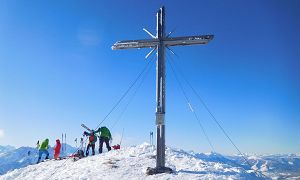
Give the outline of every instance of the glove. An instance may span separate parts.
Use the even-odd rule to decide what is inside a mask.
[[[88,135],[88,134],[85,130],[83,134],[84,135]]]

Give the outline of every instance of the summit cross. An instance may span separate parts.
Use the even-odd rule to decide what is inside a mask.
[[[161,7],[157,13],[157,31],[156,36],[152,35],[148,30],[144,29],[153,39],[129,40],[116,42],[112,47],[113,50],[125,49],[138,48],[152,48],[151,52],[145,57],[147,58],[153,51],[157,50],[156,75],[156,115],[157,137],[157,143],[156,168],[147,168],[147,174],[168,173],[172,172],[171,168],[165,167],[165,93],[166,95],[165,88],[165,48],[172,46],[181,46],[201,44],[206,44],[213,39],[213,35],[188,36],[180,37],[168,37],[172,32],[167,35],[165,33],[165,12],[164,7]]]

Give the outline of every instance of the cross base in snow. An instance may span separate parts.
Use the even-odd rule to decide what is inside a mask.
[[[169,174],[173,172],[174,171],[170,168],[166,167],[158,167],[154,168],[148,167],[146,171],[147,176],[148,175],[152,175],[162,173],[169,173]]]

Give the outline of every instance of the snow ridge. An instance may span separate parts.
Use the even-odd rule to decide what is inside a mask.
[[[263,179],[255,174],[246,164],[240,156],[223,156],[217,153],[189,153],[180,149],[166,148],[166,166],[172,168],[175,173],[169,174],[160,174],[149,176],[145,174],[147,167],[154,167],[156,163],[155,157],[156,149],[150,145],[145,143],[137,146],[126,147],[120,150],[113,150],[109,152],[81,159],[75,162],[71,159],[57,161],[53,160],[44,162],[36,165],[30,165],[24,168],[14,170],[0,176],[0,180],[22,179],[176,179],[180,180],[185,179]],[[299,178],[300,174],[295,172],[300,172],[300,157],[295,155],[289,156],[280,156],[247,156],[252,165],[272,179],[288,178],[293,179]]]

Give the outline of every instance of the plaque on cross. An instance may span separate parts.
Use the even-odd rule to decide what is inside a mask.
[[[147,174],[168,173],[172,172],[171,168],[165,167],[165,93],[165,48],[173,46],[181,46],[201,44],[206,44],[213,39],[213,35],[188,36],[180,37],[169,37],[170,33],[166,36],[165,31],[165,12],[164,7],[161,7],[157,13],[157,31],[156,36],[153,35],[148,31],[144,29],[153,39],[129,40],[116,42],[112,47],[113,50],[123,49],[138,48],[153,48],[149,54],[146,57],[154,51],[157,50],[156,85],[156,115],[157,137],[157,143],[156,168],[147,168]]]

